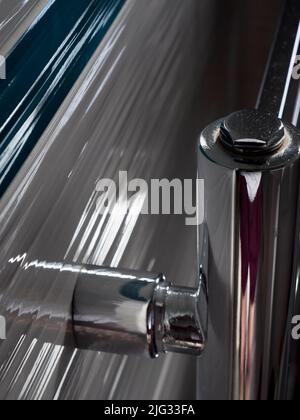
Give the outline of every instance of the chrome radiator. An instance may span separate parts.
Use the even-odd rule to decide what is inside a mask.
[[[220,49],[215,31],[223,20],[216,1],[178,0],[127,0],[99,47],[0,202],[0,316],[5,328],[0,347],[0,399],[181,399],[186,398],[236,400],[296,399],[299,379],[299,342],[292,337],[293,319],[299,308],[299,184],[300,132],[297,128],[299,121],[299,82],[294,72],[300,41],[300,7],[295,0],[288,1],[256,109],[249,98],[244,101],[235,100],[232,90],[222,102],[215,103],[221,92],[212,70],[215,55],[227,46],[233,49],[234,31],[229,29]],[[198,180],[203,181],[203,196],[197,196],[199,230],[197,260],[196,227],[185,227],[181,216],[163,217],[141,215],[145,199],[142,193],[134,195],[125,213],[116,204],[100,215],[99,208],[104,205],[98,183],[104,179],[116,180],[123,170],[132,178],[196,178],[196,155],[198,160]],[[228,115],[207,126],[199,137],[202,128],[218,115]],[[232,113],[239,105],[253,108]],[[265,63],[263,55],[256,66],[262,69]],[[232,64],[227,56],[225,60],[230,70]],[[222,78],[228,74],[224,65]],[[198,137],[197,154],[194,147]]]

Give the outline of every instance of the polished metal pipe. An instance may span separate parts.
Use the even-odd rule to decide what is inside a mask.
[[[89,268],[81,269],[75,289],[73,311],[73,324],[76,343],[76,347],[86,349],[122,354],[146,354],[154,358],[165,352],[174,352],[187,353],[200,355],[204,346],[204,333],[201,324],[198,305],[199,299],[199,291],[193,289],[173,287],[162,275],[107,268]]]
[[[34,313],[43,311],[43,315],[35,325],[34,335],[38,337],[42,335],[46,341],[58,343],[61,315],[54,299],[64,290],[69,290],[69,295],[73,294],[72,304],[65,316],[68,320],[67,333],[61,335],[60,344],[84,350],[121,354],[144,355],[154,358],[166,352],[176,352],[197,355],[201,354],[205,341],[199,306],[201,289],[173,287],[162,274],[145,273],[131,270],[124,270],[102,267],[40,261],[28,262],[16,257],[2,271],[2,275],[8,274],[21,275],[23,279],[23,293],[32,278],[38,279],[41,284],[46,282],[53,283],[53,279],[57,279],[57,285],[50,305],[43,307],[42,300],[37,290],[36,300],[24,301],[15,294],[14,301],[6,303],[6,311],[2,310],[9,328],[11,324],[21,326],[23,331]]]
[[[295,232],[298,214],[300,162],[299,158],[300,142],[299,132],[292,126],[283,122],[275,116],[257,111],[240,111],[211,125],[202,133],[199,148],[199,177],[205,181],[205,221],[199,230],[200,265],[208,280],[208,337],[205,352],[199,362],[199,398],[204,399],[277,399],[280,387],[287,322],[289,314],[289,298],[294,262]]]
[[[73,324],[76,348],[122,354],[145,354],[154,357],[158,357],[158,349],[157,342],[163,320],[163,312],[160,308],[160,303],[155,298],[157,288],[165,282],[164,277],[160,275],[121,270],[114,270],[107,268],[89,268],[80,269],[75,289],[73,305]]]

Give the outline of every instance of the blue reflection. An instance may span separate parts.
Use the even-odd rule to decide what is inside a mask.
[[[37,142],[101,41],[126,0],[52,0],[47,11],[40,16],[7,57],[6,68],[6,80],[0,80],[0,195],[1,197]]]

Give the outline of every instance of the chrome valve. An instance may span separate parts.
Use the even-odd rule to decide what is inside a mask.
[[[147,355],[153,358],[164,352],[178,352],[204,356],[199,360],[200,398],[209,399],[211,395],[219,399],[266,399],[275,378],[280,381],[285,352],[284,342],[289,320],[289,304],[291,284],[298,272],[294,246],[299,230],[299,222],[300,134],[294,127],[267,113],[251,110],[237,112],[211,125],[202,132],[199,147],[198,177],[204,180],[204,222],[199,228],[199,272],[197,289],[175,287],[161,275],[101,267],[83,266],[41,262],[29,263],[20,259],[11,260],[9,265],[29,282],[32,277],[51,282],[51,276],[61,279],[64,289],[67,280],[72,303],[68,317],[70,326],[68,339],[60,343],[82,349],[123,354]],[[5,318],[9,321],[14,317],[14,323],[27,323],[27,313],[35,313],[41,302],[24,302],[15,295],[14,302],[8,303]],[[48,330],[54,335],[56,344],[59,323],[55,323],[55,313],[50,313]]]
[[[42,330],[47,330],[47,340],[84,350],[122,354],[145,355],[154,358],[166,352],[182,352],[197,355],[201,354],[205,340],[205,333],[201,322],[200,295],[203,295],[201,281],[198,289],[174,287],[163,275],[127,270],[114,269],[105,267],[81,266],[73,264],[42,262],[37,261],[31,262],[15,258],[2,271],[2,275],[8,270],[17,271],[23,278],[24,288],[33,278],[47,285],[52,285],[55,279],[57,285],[52,301],[47,303],[52,310],[43,309],[49,316],[37,324],[35,337],[43,335]],[[28,323],[28,314],[37,313],[41,307],[40,300],[25,302],[15,294],[14,301],[9,303],[4,314],[7,321],[23,327]],[[65,293],[65,289],[72,298],[72,304],[65,316],[68,320],[69,328],[66,336],[59,334],[60,324],[57,320],[61,317],[60,308],[56,306],[56,296]],[[203,303],[202,308],[208,308]]]

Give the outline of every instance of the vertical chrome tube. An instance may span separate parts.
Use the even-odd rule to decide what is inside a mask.
[[[208,127],[202,134],[199,149],[199,176],[205,182],[205,222],[200,228],[199,242],[200,246],[200,264],[208,279],[208,338],[205,352],[199,363],[199,397],[205,399],[230,399],[243,400],[277,398],[280,385],[287,322],[289,310],[289,298],[294,260],[295,231],[297,220],[300,170],[299,157],[300,138],[297,130],[273,116],[255,111],[241,111]],[[203,260],[203,253],[208,255]]]

